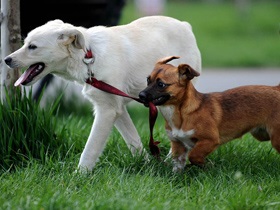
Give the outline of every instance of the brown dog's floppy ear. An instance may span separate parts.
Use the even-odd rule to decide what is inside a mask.
[[[168,56],[170,57],[166,57],[161,59],[156,63],[161,64],[165,64],[174,59],[178,59],[181,57],[177,56]]]
[[[195,77],[199,76],[200,74],[199,72],[195,71],[192,67],[187,64],[180,64],[178,67],[179,77],[181,81],[181,79],[185,80],[186,79],[191,80]]]
[[[72,44],[75,45],[73,46],[79,49],[84,49],[85,47],[85,42],[83,34],[79,31],[80,30],[74,29],[68,30],[70,29],[63,31],[62,34],[59,35],[58,40],[62,42],[63,45],[67,45]]]

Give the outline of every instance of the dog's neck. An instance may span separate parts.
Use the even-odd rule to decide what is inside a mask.
[[[64,75],[65,78],[69,80],[73,80],[77,82],[82,85],[86,83],[84,82],[91,77],[93,77],[93,66],[95,59],[95,58],[91,50],[81,50],[77,53],[79,54],[76,60],[74,56],[70,56],[70,59],[68,59],[68,65],[67,67],[68,75],[71,77],[69,78]]]
[[[69,55],[65,60],[65,65],[61,67],[57,68],[62,70],[57,71],[53,72],[57,75],[61,77],[66,80],[73,81],[74,81],[82,85],[84,85],[86,80],[88,77],[89,65],[87,64],[83,61],[85,58],[85,54],[86,54],[84,50],[73,48],[69,48]],[[90,69],[93,69],[93,66],[91,66]],[[65,66],[66,64],[66,68],[65,70]]]
[[[180,129],[184,123],[184,119],[188,119],[188,117],[187,116],[196,111],[200,107],[203,96],[203,94],[198,92],[194,87],[192,83],[190,82],[182,89],[184,89],[183,94],[182,94],[178,97],[176,97],[177,100],[167,104],[161,107],[160,108],[167,123],[166,126],[167,129],[171,130],[170,125],[171,127],[175,126],[178,129]],[[170,124],[171,120],[173,122]]]
[[[197,110],[200,106],[203,96],[203,94],[197,91],[191,81],[187,83],[185,88],[184,89],[184,93],[176,106],[177,110],[178,108],[179,113],[183,114],[184,116],[189,114]]]

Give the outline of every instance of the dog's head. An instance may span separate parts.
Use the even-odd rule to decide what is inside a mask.
[[[67,58],[71,56],[75,52],[84,52],[80,49],[85,49],[85,42],[83,34],[75,27],[71,24],[67,24],[60,20],[53,20],[29,32],[22,47],[9,55],[4,59],[5,63],[11,68],[27,68],[25,71],[15,84],[16,85],[22,84],[23,85],[31,85],[43,77],[50,73],[56,73],[64,77],[71,77],[66,70],[68,63]]]
[[[172,57],[167,57],[160,60],[156,64],[154,69],[150,75],[147,79],[148,86],[144,90],[139,93],[139,98],[145,103],[143,104],[148,104],[148,102],[152,102],[156,105],[161,105],[176,104],[178,100],[181,100],[184,96],[186,91],[188,91],[188,86],[193,78],[199,76],[200,74],[187,64],[181,64],[177,67],[167,63],[174,59],[180,58],[176,56],[170,56]]]

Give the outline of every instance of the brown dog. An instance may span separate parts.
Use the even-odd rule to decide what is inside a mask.
[[[181,64],[177,67],[166,63],[180,57],[172,56],[160,60],[156,65],[154,70],[148,78],[148,87],[139,93],[139,97],[147,103],[151,101],[158,106],[166,122],[166,130],[171,142],[172,157],[174,165],[173,168],[174,171],[182,170],[186,163],[186,155],[189,150],[188,157],[191,164],[202,166],[205,162],[205,158],[219,146],[229,141],[240,137],[245,133],[250,132],[257,139],[261,141],[271,140],[272,146],[280,153],[280,85],[274,87],[255,85],[238,87],[219,93],[210,93],[204,94],[197,91],[190,80],[200,75],[187,64]]]

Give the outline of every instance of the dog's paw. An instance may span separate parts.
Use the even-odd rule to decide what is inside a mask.
[[[174,173],[182,173],[184,169],[184,167],[176,167],[178,166],[174,167],[173,166],[172,171]]]
[[[173,160],[173,165],[172,172],[175,173],[180,173],[184,170],[185,164],[174,161]]]
[[[132,155],[135,156],[137,154],[138,155],[146,161],[144,162],[150,162],[151,161],[150,156],[150,155],[147,151],[146,149],[143,149],[134,154]]]
[[[86,175],[92,173],[92,170],[91,170],[87,167],[79,165],[78,168],[73,172],[76,174],[82,174]]]
[[[74,174],[81,175],[86,175],[90,173],[88,170],[82,170],[79,168],[75,170],[74,173]]]
[[[143,150],[143,153],[144,159],[146,162],[150,162],[151,161],[150,156],[146,150]]]

